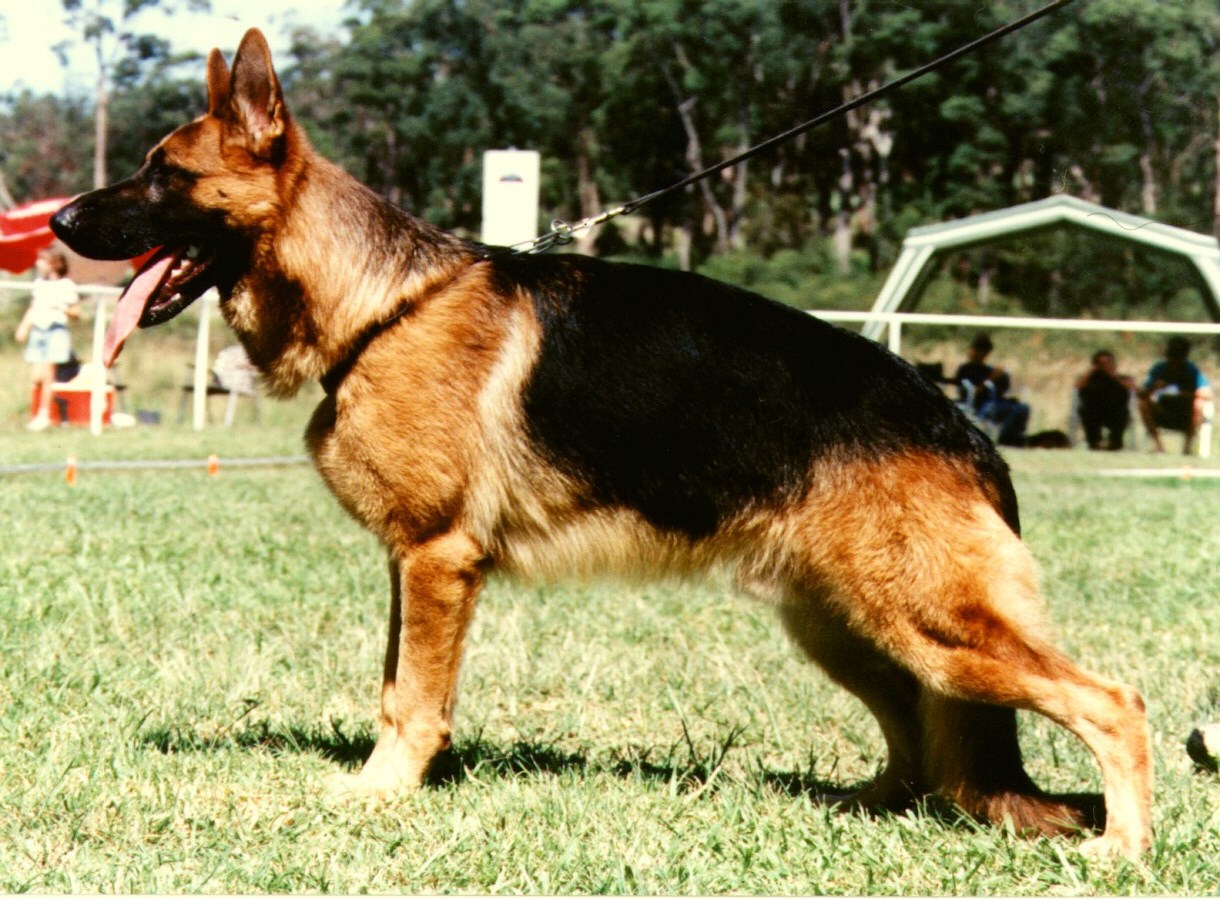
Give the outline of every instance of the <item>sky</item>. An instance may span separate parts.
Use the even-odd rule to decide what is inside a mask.
[[[38,93],[91,93],[96,75],[90,54],[81,46],[82,42],[65,24],[60,0],[0,0],[0,95],[24,87]],[[204,54],[213,47],[219,47],[230,60],[247,27],[260,27],[265,33],[274,53],[287,51],[287,32],[291,25],[310,25],[325,33],[337,32],[351,11],[345,11],[343,0],[212,0],[212,13],[204,15],[181,12],[169,17],[157,10],[146,11],[133,20],[132,27],[168,38],[175,50],[195,50]],[[78,45],[67,70],[61,65],[51,47],[62,40],[73,40]]]

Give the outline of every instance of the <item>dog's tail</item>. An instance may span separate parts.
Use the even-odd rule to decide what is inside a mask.
[[[925,783],[931,792],[953,801],[969,816],[997,824],[1008,818],[1017,831],[1051,836],[1078,832],[1083,829],[1101,829],[1104,825],[1104,804],[1099,794],[1049,795],[1038,788],[1025,771],[1018,742],[1016,715],[1012,708],[979,704],[939,696],[925,690],[920,699],[920,715],[923,732],[923,759]]]

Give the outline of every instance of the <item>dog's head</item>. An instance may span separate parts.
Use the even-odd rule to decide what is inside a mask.
[[[159,324],[175,316],[208,289],[217,286],[225,296],[241,278],[260,235],[268,228],[277,210],[278,184],[294,134],[264,36],[253,28],[242,39],[231,70],[218,50],[211,51],[207,67],[208,113],[172,132],[148,153],[141,168],[128,180],[80,196],[53,216],[51,228],[71,249],[94,259],[128,259],[156,250],[121,298],[106,339],[103,361],[109,366],[117,356],[124,340],[136,328]]]

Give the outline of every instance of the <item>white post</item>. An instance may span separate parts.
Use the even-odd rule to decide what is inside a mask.
[[[91,357],[92,381],[90,385],[90,433],[95,436],[102,434],[107,382],[106,370],[102,363],[106,325],[106,297],[101,294],[95,294],[95,310]]]
[[[197,431],[204,430],[207,408],[207,391],[209,372],[209,335],[212,292],[208,291],[199,298],[198,303],[200,320],[198,329],[193,382],[193,429]]]
[[[540,154],[535,150],[485,150],[483,158],[483,190],[481,239],[485,244],[509,246],[533,240],[537,237],[538,227],[540,179]]]
[[[902,325],[901,321],[897,319],[893,319],[889,322],[888,331],[888,347],[893,354],[897,355],[901,355],[901,347]]]

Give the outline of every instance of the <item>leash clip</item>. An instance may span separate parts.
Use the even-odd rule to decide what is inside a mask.
[[[510,248],[513,254],[537,254],[546,252],[556,246],[570,245],[574,241],[577,234],[627,212],[631,210],[632,206],[628,204],[606,210],[596,216],[585,219],[573,225],[561,219],[554,219],[551,223],[551,231],[531,241],[515,245]]]
[[[530,254],[543,253],[557,246],[567,245],[573,242],[576,228],[561,219],[556,219],[551,221],[551,231],[539,237],[525,248],[524,252]]]

